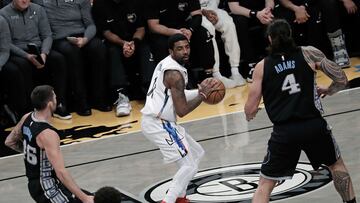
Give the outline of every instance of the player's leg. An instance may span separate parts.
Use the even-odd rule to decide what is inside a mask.
[[[309,125],[303,128],[310,129],[313,133],[309,133],[308,138],[303,138],[309,140],[307,145],[305,145],[304,150],[308,157],[315,170],[322,164],[327,165],[332,174],[334,185],[336,189],[342,198],[344,202],[352,203],[356,202],[355,197],[354,191],[350,176],[348,171],[341,157],[340,151],[335,139],[332,134],[331,128],[323,118],[319,119],[313,120],[311,126]]]
[[[201,145],[197,142],[189,135],[187,133],[186,138],[189,145],[190,151],[190,152],[192,155],[194,160],[197,165],[198,167],[198,165],[205,153],[205,152]],[[187,186],[186,184],[186,188],[185,186],[182,192],[181,192],[179,197],[185,198],[187,189],[188,184]]]
[[[191,153],[188,153],[187,155],[176,162],[179,167],[179,169],[173,178],[168,191],[163,201],[167,203],[174,203],[178,197],[180,197],[190,181],[194,176],[196,173],[198,169],[198,165],[194,159]]]
[[[348,171],[342,159],[343,158],[339,158],[333,165],[329,166],[330,171],[331,171],[334,184],[335,188],[342,198],[344,202],[349,203],[356,203],[355,195],[353,185]]]
[[[253,198],[252,203],[265,203],[269,202],[270,195],[277,182],[277,181],[269,179],[262,177],[260,177],[258,187],[255,192]]]
[[[296,141],[295,143],[292,139],[288,139],[289,135],[289,132],[292,132],[294,127],[291,125],[286,125],[278,126],[274,125],[274,130],[268,143],[267,154],[264,158],[261,168],[259,185],[254,195],[253,203],[261,203],[268,202],[272,191],[275,186],[276,182],[288,179],[291,179],[294,173],[301,151],[300,147]]]

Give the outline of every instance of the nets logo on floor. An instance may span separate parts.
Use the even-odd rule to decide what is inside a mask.
[[[259,162],[254,164],[244,164],[218,168],[209,169],[198,172],[188,186],[187,191],[187,197],[191,202],[212,203],[219,203],[223,202],[230,203],[246,203],[251,202],[251,199],[258,185],[259,179],[259,174],[261,165]],[[330,171],[326,168],[321,168],[315,172],[309,163],[299,163],[296,168],[295,174],[291,180],[280,181],[274,189],[272,193],[270,201],[278,200],[296,196],[309,192],[324,186],[333,180],[331,178]],[[164,197],[171,183],[171,179],[169,179],[150,187],[150,189],[146,190],[144,196],[145,200],[152,203],[161,201]]]

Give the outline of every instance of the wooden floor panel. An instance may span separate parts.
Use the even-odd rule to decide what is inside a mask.
[[[140,111],[144,104],[144,101],[130,101],[133,109],[130,116],[122,117],[116,117],[114,111],[105,113],[94,110],[92,116],[85,117],[79,116],[75,113],[72,113],[73,119],[65,121],[57,119],[53,119],[53,125],[59,129],[68,129],[77,126],[85,126],[84,128],[91,126],[116,126],[121,125],[118,132],[123,133],[134,132],[140,130],[140,122],[141,115]],[[247,98],[248,90],[248,84],[244,86],[226,90],[226,94],[223,101],[216,105],[210,105],[203,103],[196,109],[188,115],[179,119],[179,123],[215,116],[231,113],[242,111]],[[352,58],[352,68],[343,69],[350,80],[356,77],[360,77],[359,68],[355,68],[355,66],[360,65],[360,58]],[[326,85],[330,84],[330,79],[320,72],[318,73],[317,80],[318,84]],[[93,138],[86,137],[77,139],[77,141],[88,140]],[[71,142],[73,138],[69,137],[67,141]],[[123,128],[125,125],[130,125],[129,128]],[[102,136],[101,133],[94,136],[97,137]]]

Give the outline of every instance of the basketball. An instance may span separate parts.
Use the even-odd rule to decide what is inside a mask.
[[[225,95],[226,90],[224,84],[219,80],[215,78],[210,78],[212,81],[213,79],[216,84],[215,83],[214,88],[215,90],[211,92],[208,96],[204,101],[205,103],[213,105],[213,104],[217,104],[222,101]]]

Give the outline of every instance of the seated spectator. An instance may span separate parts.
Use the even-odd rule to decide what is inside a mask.
[[[0,17],[0,71],[1,71],[3,66],[7,61],[9,57],[10,51],[11,37],[8,24],[7,23],[5,19],[1,16]]]
[[[94,201],[94,203],[121,203],[121,196],[122,196],[121,192],[116,189],[116,188],[108,186],[106,186],[99,189],[95,192]]]
[[[319,23],[323,21],[329,40],[330,40],[334,58],[334,60],[341,68],[349,67],[350,61],[345,44],[345,39],[343,35],[342,30],[340,26],[340,20],[339,15],[338,4],[337,0],[291,0],[280,0],[281,5],[289,10],[291,14],[283,13],[278,17],[284,17],[287,21],[291,23],[296,33],[297,25],[301,24],[305,24],[306,28],[306,45],[311,45],[319,47],[318,44],[321,40],[321,36],[315,36],[318,34],[315,30]],[[298,44],[301,45],[303,44],[297,41]]]
[[[110,83],[113,90],[121,89],[118,98],[116,109],[116,116],[125,116],[130,114],[131,108],[127,95],[131,94],[139,97],[144,98],[151,80],[152,75],[155,65],[151,57],[150,49],[144,40],[145,32],[145,23],[140,8],[139,1],[135,0],[130,1],[122,0],[95,0],[92,11],[95,23],[98,29],[98,33],[105,39],[105,43],[108,48],[110,67]],[[134,90],[139,92],[130,92]]]
[[[247,77],[248,81],[251,82],[251,74],[255,65],[259,60],[261,56],[259,56],[265,54],[266,42],[264,38],[265,34],[265,25],[269,24],[273,19],[272,9],[274,8],[274,0],[261,0],[257,1],[251,0],[228,0],[228,5],[232,15],[235,24],[242,55],[241,57],[244,61],[244,66],[240,70],[245,77]],[[258,38],[253,39],[250,34],[249,29],[255,27],[260,27],[257,34],[255,36]],[[256,43],[259,43],[258,50],[254,48]]]
[[[237,37],[236,30],[233,20],[226,11],[218,8],[220,0],[200,0],[201,7],[203,16],[202,20],[202,24],[211,34],[211,35],[215,36],[215,31],[220,31],[222,40],[224,42],[225,52],[228,55],[231,68],[231,80],[230,80],[220,74],[220,61],[219,52],[215,38],[214,36],[212,39],[214,50],[214,56],[215,62],[213,72],[213,77],[217,78],[223,82],[226,88],[232,88],[232,87],[245,85],[245,81],[239,73],[240,55],[240,49]]]
[[[0,15],[0,81],[5,81],[4,80],[2,77],[2,71],[1,71],[3,66],[7,61],[9,57],[10,49],[11,38],[9,28],[7,23],[5,19]],[[4,89],[3,91],[4,84],[1,83],[3,82],[0,82],[0,104],[1,106],[4,105],[4,109],[6,113],[5,107],[6,108],[3,102],[4,96]],[[14,124],[16,123],[16,119],[12,119]],[[1,120],[4,118],[0,119]]]
[[[72,115],[67,112],[65,99],[66,85],[66,67],[65,60],[62,54],[51,49],[52,41],[52,34],[46,14],[42,7],[32,3],[28,0],[13,0],[13,2],[1,9],[0,13],[8,23],[11,36],[10,53],[10,58],[3,68],[3,82],[8,99],[7,103],[12,110],[16,112],[18,119],[28,111],[31,110],[30,99],[30,94],[32,89],[35,85],[48,82],[47,80],[50,76],[52,85],[53,85],[58,96],[58,106],[53,116],[63,119],[70,119]],[[33,44],[35,49],[39,48],[38,53],[40,56],[37,57],[36,53],[32,53],[29,47],[29,43]]]
[[[184,34],[189,39],[192,52],[191,51],[190,60],[191,66],[189,70],[189,81],[194,87],[199,81],[200,77],[196,78],[191,77],[192,70],[198,69],[202,70],[211,75],[214,63],[214,49],[211,40],[212,37],[208,30],[201,26],[202,16],[200,4],[198,0],[184,0],[180,1],[158,0],[148,0],[146,8],[146,17],[150,33],[150,44],[155,60],[157,63],[169,55],[167,42],[169,37],[177,33]]]
[[[345,35],[346,40],[346,44],[347,50],[350,56],[360,56],[360,9],[360,0],[343,0],[338,3],[341,4],[340,9],[340,16],[342,29]]]
[[[90,94],[93,102],[92,107],[101,111],[111,111],[112,109],[107,103],[106,93],[107,89],[105,84],[107,68],[106,53],[106,48],[100,39],[95,37],[96,31],[96,27],[92,19],[90,0],[69,1],[49,0],[34,0],[34,2],[44,7],[48,16],[54,39],[54,49],[60,52],[65,56],[68,67],[69,76],[71,76],[70,80],[75,102],[77,104],[76,111],[80,116],[87,116],[91,115],[91,108],[88,102],[88,94]],[[90,84],[91,88],[86,88],[86,84]]]

